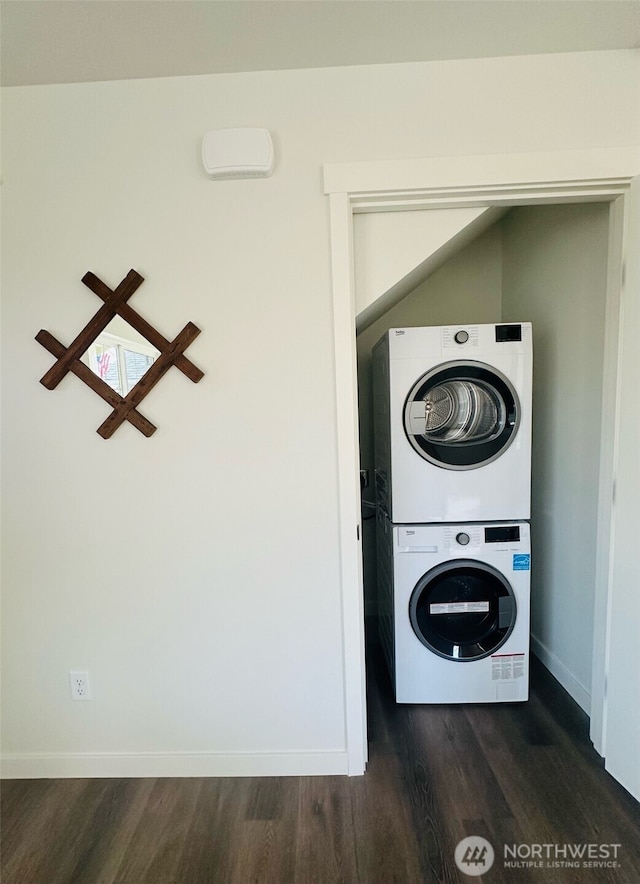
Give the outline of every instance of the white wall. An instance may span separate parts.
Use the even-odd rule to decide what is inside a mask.
[[[3,244],[4,474],[3,747],[10,775],[346,771],[336,476],[335,419],[327,206],[321,185],[322,162],[602,147],[640,142],[640,120],[628,111],[637,101],[638,54],[617,52],[8,89],[3,94]],[[204,330],[188,354],[207,374],[197,387],[172,370],[140,409],[160,427],[151,440],[125,425],[107,442],[94,432],[106,415],[104,403],[70,376],[52,393],[37,383],[52,359],[32,338],[45,327],[67,344],[92,314],[98,301],[79,281],[89,268],[114,286],[132,266],[147,279],[132,304],[170,337],[190,319]],[[211,183],[199,166],[199,139],[208,128],[266,125],[274,135],[278,159],[273,179]],[[89,668],[95,697],[89,704],[69,701],[67,669]]]
[[[355,215],[353,219],[353,239],[356,322],[358,333],[368,327],[412,291],[453,255],[495,221],[486,207],[395,212],[368,212]],[[479,230],[479,225],[488,215],[489,219]]]
[[[602,203],[513,209],[503,220],[503,319],[510,322],[522,317],[534,323],[534,380],[532,468],[532,648],[588,713],[590,709],[593,622],[597,539],[597,516],[600,443],[609,206]]]

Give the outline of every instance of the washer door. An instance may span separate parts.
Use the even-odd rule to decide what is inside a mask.
[[[520,404],[513,385],[500,371],[482,363],[458,361],[444,364],[426,373],[415,383],[406,400],[404,410],[404,428],[409,442],[422,458],[440,467],[457,470],[473,469],[484,465],[499,457],[508,447],[515,437],[520,421]]]
[[[409,605],[409,615],[415,635],[424,645],[439,656],[455,661],[466,662],[481,659],[493,653],[503,645],[513,630],[516,621],[517,607],[514,592],[506,578],[492,566],[475,560],[457,559],[436,566],[423,576],[413,590]]]

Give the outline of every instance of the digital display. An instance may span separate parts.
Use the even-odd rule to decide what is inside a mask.
[[[511,542],[520,540],[520,527],[516,525],[517,526],[507,526],[485,527],[485,542],[488,543]]]
[[[512,325],[498,325],[495,327],[496,337],[496,342],[513,342],[522,340],[522,326],[519,324],[514,324]]]

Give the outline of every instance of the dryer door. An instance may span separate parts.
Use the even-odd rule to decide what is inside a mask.
[[[520,405],[516,391],[510,381],[498,370],[479,362],[456,361],[444,364],[426,373],[415,383],[406,400],[404,410],[404,428],[409,442],[422,458],[440,467],[457,470],[468,470],[482,466],[498,458],[509,446],[515,437],[520,421]]]
[[[514,628],[517,614],[517,605],[512,587],[503,575],[490,565],[474,560],[456,559],[439,565],[425,574],[416,585],[410,598],[409,613],[412,626],[417,638],[428,648],[439,656],[455,661],[466,662],[481,659],[493,653],[505,643]]]

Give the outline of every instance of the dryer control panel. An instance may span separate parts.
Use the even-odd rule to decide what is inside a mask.
[[[480,354],[505,352],[512,353],[524,353],[531,349],[531,323],[525,322],[510,323],[448,326],[440,326],[440,342],[442,354],[450,358],[452,353],[461,353],[465,351],[474,351]],[[475,358],[471,353],[467,352],[467,358]]]

